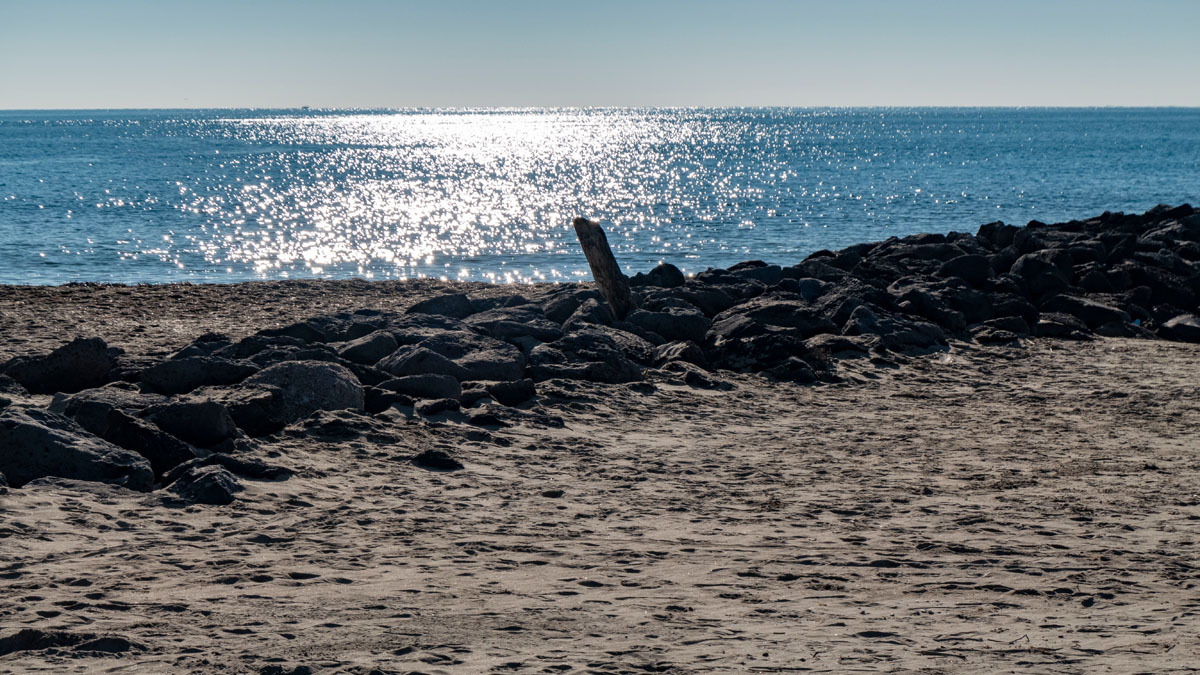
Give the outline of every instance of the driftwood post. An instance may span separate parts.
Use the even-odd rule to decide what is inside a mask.
[[[573,223],[576,233],[586,257],[600,293],[610,306],[617,319],[623,319],[635,307],[627,280],[621,271],[609,246],[604,232],[598,223],[582,218],[576,218]]]

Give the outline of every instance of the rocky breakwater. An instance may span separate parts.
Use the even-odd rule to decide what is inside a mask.
[[[977,233],[925,234],[816,253],[789,268],[752,261],[687,277],[669,263],[629,279],[636,307],[619,321],[591,285],[531,286],[511,295],[451,293],[427,297],[401,313],[369,309],[311,318],[235,340],[218,333],[204,334],[170,357],[156,362],[111,348],[100,338],[77,339],[47,354],[16,357],[0,367],[0,474],[12,488],[52,478],[107,482],[140,491],[162,491],[167,501],[219,504],[232,502],[243,481],[285,479],[289,470],[256,459],[254,449],[285,429],[304,434],[309,418],[340,410],[339,424],[374,424],[403,415],[411,421],[499,427],[516,422],[555,423],[542,409],[581,380],[617,384],[647,379],[711,388],[729,387],[719,374],[730,369],[798,383],[838,382],[840,361],[854,358],[889,367],[898,356],[941,349],[953,340],[1017,346],[1027,338],[1084,339],[1100,336],[1156,338],[1200,343],[1200,214],[1188,206],[1162,207],[1140,215],[1113,214],[1060,224],[983,225]],[[436,466],[460,467],[452,457]]]

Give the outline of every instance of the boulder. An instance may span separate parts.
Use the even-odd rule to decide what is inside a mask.
[[[1021,281],[1024,288],[1030,296],[1041,297],[1058,293],[1070,287],[1072,270],[1069,256],[1062,252],[1050,250],[1043,250],[1020,256],[1012,266],[1011,273]]]
[[[417,303],[408,309],[407,313],[413,314],[417,313],[438,315],[461,319],[468,317],[476,311],[475,307],[466,295],[459,293],[436,296]]]
[[[161,475],[178,465],[196,458],[198,454],[190,445],[165,432],[158,427],[142,419],[129,415],[115,408],[109,412],[106,427],[99,435],[103,439],[127,450],[133,451],[145,458],[149,463],[156,476]]]
[[[952,258],[941,265],[937,271],[937,277],[949,277],[961,279],[971,286],[983,286],[993,273],[990,259],[986,256],[975,254],[966,254]]]
[[[93,434],[102,435],[107,427],[110,411],[119,410],[133,416],[140,416],[142,411],[153,406],[165,404],[168,399],[163,395],[141,393],[135,386],[127,383],[113,383],[103,387],[85,390],[68,395],[64,394],[55,397],[49,407],[51,411],[61,414],[74,420]]]
[[[695,341],[676,341],[658,347],[655,356],[655,363],[660,365],[675,361],[682,361],[702,367],[708,367],[708,362],[703,351]]]
[[[768,295],[764,295],[726,310],[714,317],[714,326],[734,316],[743,316],[759,324],[790,329],[798,337],[802,339],[818,334],[836,332],[837,327],[828,317],[820,314],[814,307],[802,301],[784,299]]]
[[[116,355],[101,338],[78,338],[46,355],[35,357],[18,357],[9,361],[2,369],[3,373],[22,385],[25,389],[34,394],[71,393],[103,385],[111,380],[110,373],[116,365]]]
[[[230,412],[222,403],[213,400],[195,399],[181,399],[152,407],[146,411],[146,417],[165,432],[199,447],[208,448],[241,436]]]
[[[13,487],[20,487],[32,480],[48,476],[121,485],[133,490],[148,491],[153,487],[154,474],[148,461],[136,453],[124,449],[90,434],[72,420],[61,415],[41,409],[10,406],[0,410],[0,470]]]
[[[524,378],[519,380],[483,383],[483,387],[491,397],[501,404],[510,406],[519,404],[532,398],[537,394],[533,379]]]
[[[288,361],[267,368],[246,380],[245,384],[278,388],[278,395],[274,403],[272,417],[286,424],[302,419],[318,410],[341,410],[346,409],[362,412],[364,408],[364,398],[363,387],[351,371],[339,364],[316,361]]]
[[[1200,343],[1200,318],[1193,314],[1183,314],[1166,321],[1158,330],[1158,335],[1167,339],[1175,341],[1194,343]]]
[[[425,347],[413,345],[407,345],[401,347],[377,364],[378,368],[397,377],[426,374],[434,374],[447,375],[460,380],[467,379],[467,371],[451,360]]]
[[[524,377],[526,360],[520,349],[512,344],[467,330],[461,331],[444,331],[429,337],[419,343],[419,347],[428,349],[454,362],[464,373],[460,379],[475,380],[512,380]]]
[[[942,329],[935,324],[910,318],[905,318],[882,311],[877,312],[864,305],[855,309],[843,330],[843,335],[859,335],[872,334],[880,336],[882,345],[889,350],[901,352],[922,351],[945,344],[946,337]]]
[[[1057,295],[1042,303],[1041,308],[1043,312],[1066,314],[1076,317],[1090,329],[1094,330],[1102,325],[1114,322],[1121,324],[1131,322],[1129,314],[1124,311],[1089,299],[1068,295]]]
[[[632,312],[627,316],[626,321],[636,326],[654,333],[669,341],[685,341],[702,342],[713,322],[701,312],[695,309],[690,310],[671,307],[661,311],[648,311],[639,309]]]
[[[1091,333],[1083,322],[1072,315],[1059,313],[1042,313],[1033,328],[1033,334],[1038,337],[1046,337],[1077,340],[1084,340],[1091,339]]]
[[[213,505],[227,505],[236,500],[235,493],[245,490],[235,476],[222,466],[214,465],[192,467],[170,485],[169,491],[187,503]]]
[[[427,373],[423,374],[405,376],[388,380],[379,384],[378,388],[414,398],[430,399],[451,398],[457,398],[461,395],[462,390],[459,380],[449,375]]]
[[[370,334],[348,342],[338,350],[338,356],[352,362],[365,365],[373,365],[394,352],[398,347],[398,342],[390,332],[384,331],[376,331]]]
[[[170,395],[184,394],[203,386],[235,384],[258,372],[259,366],[245,361],[235,361],[213,356],[191,356],[187,357],[169,359],[140,372],[139,380],[149,391]]]
[[[650,286],[666,288],[672,288],[682,286],[686,280],[684,274],[675,266],[669,263],[662,262],[649,272],[637,274],[629,280],[629,286],[634,287]]]

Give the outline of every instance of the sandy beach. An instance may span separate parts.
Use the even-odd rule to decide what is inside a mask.
[[[281,281],[220,285],[0,286],[0,595],[0,672],[356,673],[515,672],[1193,672],[1200,657],[1197,535],[1200,530],[1200,302],[1200,215],[1186,205],[1022,229],[989,223],[975,235],[920,235],[818,253],[789,268],[752,261],[687,277],[668,264],[629,278],[631,307],[619,313],[590,285],[491,285],[435,281]]]
[[[1194,345],[1128,338],[1076,342],[1035,338],[1007,348],[957,342],[929,356],[900,357],[892,369],[847,361],[844,383],[809,387],[728,373],[729,391],[696,389],[663,371],[635,384],[552,383],[512,426],[487,431],[455,419],[423,420],[392,410],[378,416],[326,411],[255,444],[253,455],[295,471],[287,481],[248,480],[232,505],[165,507],[160,496],[76,481],[26,487],[3,495],[2,638],[25,628],[128,640],[114,652],[58,648],[0,655],[3,672],[376,673],[425,672],[944,672],[1188,672],[1198,662],[1196,536],[1200,521],[1200,466],[1194,457],[1200,422],[1200,362]],[[364,306],[401,309],[447,285],[289,282],[258,285],[4,288],[5,350],[27,352],[54,346],[67,325],[148,358],[178,350],[199,333],[216,329],[237,338],[296,316]],[[431,447],[453,452],[463,470],[433,473],[408,460]],[[475,296],[512,289],[454,286]]]

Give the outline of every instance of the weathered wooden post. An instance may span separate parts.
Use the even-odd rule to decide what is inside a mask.
[[[635,306],[626,277],[621,271],[609,246],[604,232],[598,223],[582,218],[576,218],[572,223],[588,262],[599,291],[611,308],[617,319],[623,319]]]

